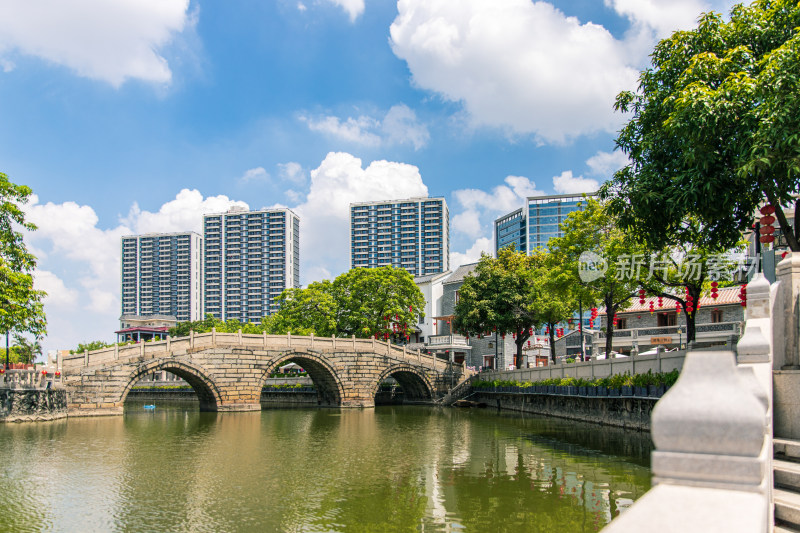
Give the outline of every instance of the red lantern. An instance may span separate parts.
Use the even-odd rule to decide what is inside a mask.
[[[649,306],[649,310],[652,315],[654,312],[654,302],[652,301],[650,301]]]
[[[764,215],[770,215],[774,213],[775,211],[775,207],[771,205],[767,204],[768,205],[763,206],[759,209],[763,216]]]
[[[45,370],[43,370],[42,373],[43,376],[46,376],[47,375],[47,371]]]
[[[719,298],[718,297],[718,282],[716,281],[712,281],[711,284],[711,289],[710,294],[713,299]]]
[[[658,305],[659,307],[663,307],[663,298],[664,297],[660,296],[658,298]]]

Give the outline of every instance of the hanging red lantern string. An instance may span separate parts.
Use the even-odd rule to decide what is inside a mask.
[[[711,284],[710,296],[714,299],[716,300],[718,297],[718,282],[716,281],[712,281]]]
[[[663,307],[663,296],[659,296],[658,299],[658,307]]]
[[[638,293],[639,295],[639,300],[641,305],[644,305],[645,301],[645,296],[646,292],[645,289],[639,289]]]
[[[746,293],[746,284],[742,284],[740,290],[739,296],[741,301],[741,305],[742,307],[746,307],[747,294]]]
[[[649,310],[652,315],[654,312],[654,302],[651,300],[649,303]]]
[[[774,235],[775,229],[772,224],[775,222],[775,217],[771,216],[775,211],[775,207],[768,204],[759,209],[763,216],[758,220],[761,225],[759,232],[760,234],[759,241],[764,244],[772,243],[775,239]]]

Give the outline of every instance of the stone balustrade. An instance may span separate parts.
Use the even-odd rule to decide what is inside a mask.
[[[767,281],[759,274],[747,285],[748,301],[744,334],[738,343],[736,353],[731,350],[706,351],[688,350],[678,381],[655,406],[651,418],[651,432],[655,448],[652,456],[653,488],[605,528],[606,533],[619,533],[644,530],[657,533],[679,531],[689,533],[714,531],[755,533],[772,531],[772,404],[772,320],[776,298]]]
[[[9,369],[0,374],[0,389],[28,389],[32,390],[39,389],[57,388],[61,383],[61,373],[55,370],[41,369]]]

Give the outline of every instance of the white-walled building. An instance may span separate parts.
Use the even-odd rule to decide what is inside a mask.
[[[414,281],[422,293],[425,299],[424,317],[419,320],[417,326],[420,329],[418,342],[427,342],[431,336],[436,334],[434,324],[436,316],[441,313],[441,309],[443,290],[443,282],[451,275],[451,271],[419,277],[414,277]]]

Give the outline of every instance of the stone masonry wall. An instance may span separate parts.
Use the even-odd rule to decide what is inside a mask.
[[[447,390],[450,381],[441,372],[423,368],[372,352],[355,352],[346,349],[321,352],[305,349],[255,349],[239,346],[218,346],[213,348],[175,352],[171,357],[135,360],[93,368],[82,368],[79,374],[65,375],[65,384],[70,391],[69,404],[70,415],[120,414],[129,389],[142,376],[155,371],[166,370],[181,377],[196,390],[201,410],[230,411],[259,410],[262,388],[271,371],[293,359],[304,367],[315,384],[320,405],[351,407],[372,407],[379,382],[393,374],[404,381],[404,390],[414,391],[419,398],[430,400]],[[342,345],[349,346],[349,341]]]
[[[0,422],[41,421],[63,418],[67,416],[67,395],[65,390],[61,389],[33,390],[23,389],[1,389],[0,394]]]
[[[538,414],[644,431],[649,431],[651,412],[658,400],[650,398],[626,398],[569,396],[534,394],[479,393],[469,399],[487,403],[490,407]]]

